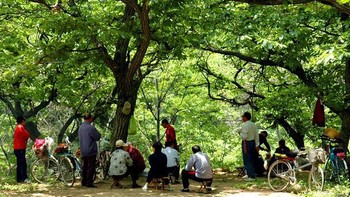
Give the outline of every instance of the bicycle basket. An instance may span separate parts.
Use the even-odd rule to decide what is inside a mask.
[[[68,147],[65,143],[61,143],[55,148],[54,152],[58,154],[61,153],[68,153]]]
[[[35,148],[37,147],[33,146],[33,150],[36,156],[40,158],[43,158],[48,156],[48,151],[47,146],[44,145],[39,148]]]
[[[321,164],[325,163],[325,155],[326,155],[325,151],[321,148],[315,149],[313,148],[309,150],[308,157],[310,162],[313,163],[323,163]]]

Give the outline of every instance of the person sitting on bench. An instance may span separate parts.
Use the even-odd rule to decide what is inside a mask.
[[[167,159],[166,155],[161,152],[162,148],[162,144],[159,142],[157,142],[153,144],[153,154],[149,156],[148,160],[149,160],[150,167],[151,167],[148,173],[147,179],[145,184],[142,189],[146,191],[148,189],[148,185],[153,179],[158,178],[163,178],[168,177],[167,164]],[[169,184],[168,180],[168,178],[164,184],[167,185]]]
[[[191,179],[198,182],[205,182],[207,191],[212,191],[211,186],[213,177],[213,173],[209,158],[205,153],[203,153],[198,145],[194,145],[192,148],[193,155],[190,158],[187,164],[183,170],[182,173],[182,177],[183,187],[182,192],[189,192],[189,179]],[[194,172],[193,170],[194,167]]]

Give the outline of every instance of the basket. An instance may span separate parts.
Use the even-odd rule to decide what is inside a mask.
[[[313,148],[309,150],[308,157],[310,162],[313,163],[317,163],[324,164],[325,162],[325,157],[326,159],[325,155],[326,155],[325,151],[321,148],[315,149]]]
[[[48,151],[47,146],[44,145],[39,148],[35,148],[37,147],[33,146],[33,150],[35,154],[38,158],[43,158],[48,157]]]
[[[65,143],[61,143],[55,148],[54,152],[57,154],[64,153],[68,153],[68,147]]]

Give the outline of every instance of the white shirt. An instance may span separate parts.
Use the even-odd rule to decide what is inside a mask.
[[[171,167],[177,166],[179,162],[179,154],[177,150],[173,148],[169,147],[167,147],[164,149],[163,147],[162,152],[163,153],[167,156],[167,166],[168,168]]]
[[[194,170],[195,168],[195,176],[202,179],[209,179],[213,178],[213,172],[211,166],[210,161],[207,155],[201,152],[197,152],[191,156],[185,168],[186,171],[191,171],[193,166]]]
[[[255,146],[258,147],[260,143],[259,142],[259,134],[257,128],[255,124],[249,120],[245,122],[244,121],[240,135],[242,140],[250,141],[253,140],[255,141]]]

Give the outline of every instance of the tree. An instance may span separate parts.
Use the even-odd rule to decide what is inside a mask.
[[[287,90],[296,84],[302,87],[307,87],[307,97],[321,97],[328,108],[342,119],[342,137],[346,143],[346,148],[349,139],[348,116],[349,111],[348,102],[348,81],[347,44],[342,38],[348,38],[345,28],[347,24],[347,16],[341,15],[332,8],[315,3],[299,6],[286,5],[275,7],[262,7],[245,4],[237,4],[226,2],[214,2],[211,6],[205,5],[212,10],[211,15],[216,17],[207,17],[203,8],[197,8],[204,13],[197,18],[189,19],[188,25],[193,28],[194,47],[215,53],[222,54],[226,59],[231,60],[237,69],[236,74],[241,74],[242,70],[246,73],[251,70],[257,74],[247,75],[259,80],[251,80],[243,87],[244,78],[237,82],[235,73],[229,82],[245,95],[240,98],[245,102],[240,102],[230,99],[237,104],[250,104],[254,109],[259,99],[264,101],[264,91],[279,90],[284,86]],[[279,4],[281,1],[265,1],[260,4]],[[194,35],[202,35],[204,39],[199,42]],[[223,26],[221,21],[236,21],[233,23],[227,23]],[[267,89],[277,83],[280,88]],[[292,3],[305,3],[305,1],[292,1]],[[209,25],[195,25],[194,21],[200,24],[211,24]],[[227,96],[220,99],[229,100]],[[256,1],[245,1],[250,4]],[[250,69],[257,65],[257,69]],[[222,73],[217,75],[221,77]],[[277,118],[284,118],[283,116]]]

